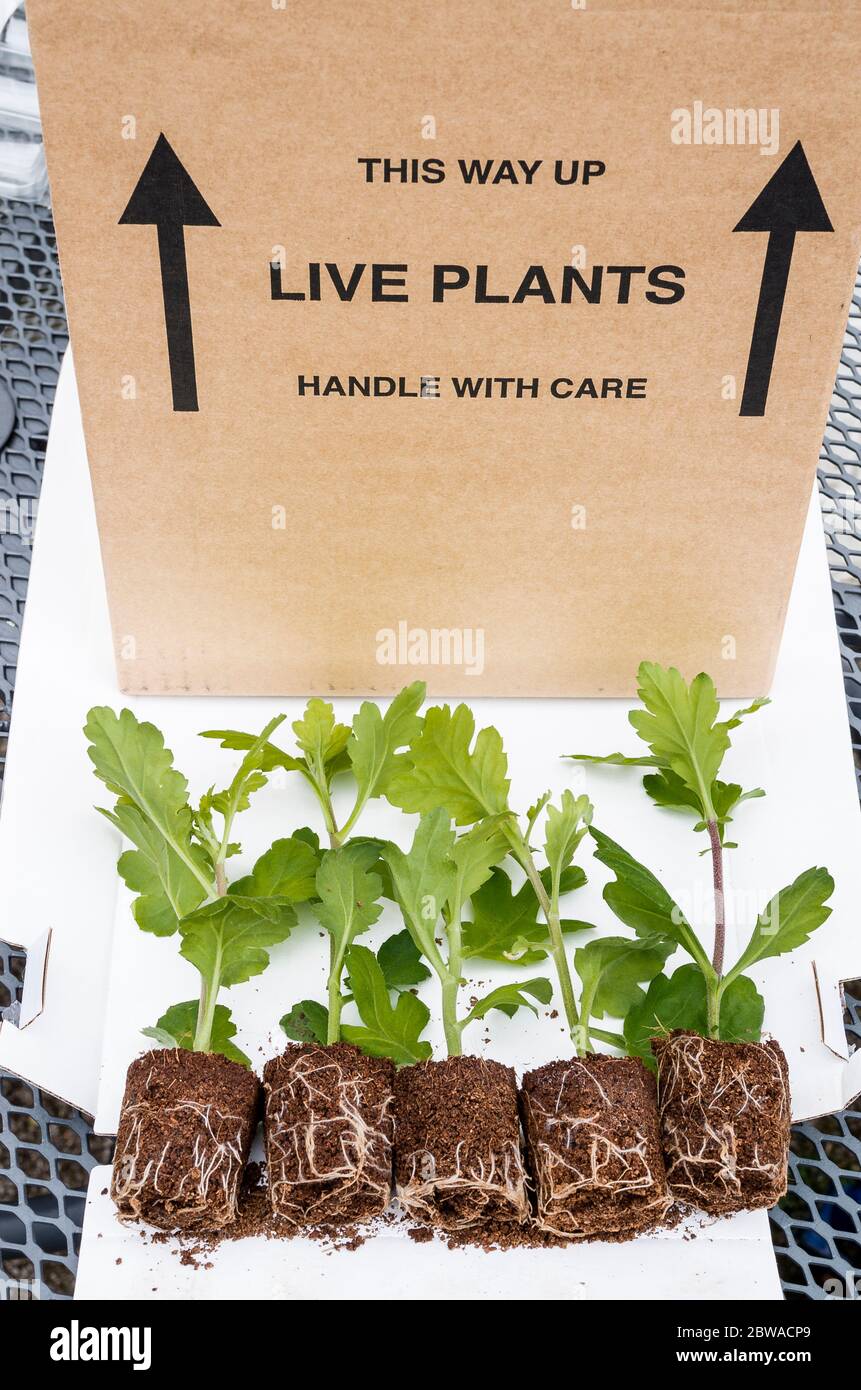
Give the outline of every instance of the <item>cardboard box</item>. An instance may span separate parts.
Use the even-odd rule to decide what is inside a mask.
[[[53,927],[42,1012],[23,1030],[0,1024],[0,1066],[95,1114],[99,1131],[115,1131],[126,1065],[147,1043],[139,1031],[189,987],[190,969],[172,942],[137,931],[115,871],[119,836],[91,807],[100,800],[81,730],[88,705],[116,701],[109,627],[74,374],[68,357],[58,387],[36,537],[0,823],[0,919],[30,949]],[[861,1088],[861,1051],[850,1059],[842,1026],[840,981],[860,973],[857,923],[861,886],[859,811],[817,497],[813,497],[770,709],[738,734],[731,765],[746,783],[766,786],[768,798],[745,809],[729,868],[734,888],[764,897],[806,862],[828,863],[836,880],[833,917],[804,949],[766,963],[757,976],[767,995],[766,1026],[782,1040],[790,1063],[795,1119],[843,1108]],[[106,1197],[107,1172],[97,1168],[91,1179],[77,1293],[86,1298],[195,1297],[345,1297],[360,1286],[369,1297],[487,1297],[641,1298],[778,1298],[780,1290],[765,1212],[754,1213],[615,1246],[600,1244],[561,1251],[448,1252],[443,1245],[418,1246],[397,1231],[370,1241],[359,1251],[329,1253],[313,1240],[227,1242],[212,1258],[211,1270],[181,1265],[172,1246],[142,1240],[136,1229],[121,1228]],[[476,701],[477,720],[496,722],[505,736],[518,802],[540,786],[584,785],[596,799],[608,829],[625,823],[627,839],[681,891],[710,877],[683,825],[632,794],[630,778],[611,769],[583,772],[557,756],[567,746],[609,747],[623,741],[626,705],[600,700],[576,702]],[[273,954],[267,973],[230,992],[242,1043],[258,1063],[280,1046],[277,1020],[292,1000],[320,992],[326,954],[315,931],[299,930]],[[196,790],[206,784],[217,750],[195,737],[198,729],[216,723],[260,726],[279,708],[295,719],[301,702],[132,698],[135,711],[161,725]],[[247,861],[286,826],[314,820],[315,808],[296,778],[260,797],[242,826]],[[560,1022],[523,1014],[494,1020],[492,1054],[521,1068],[545,1060],[565,1042]],[[612,928],[600,895],[606,873],[594,863],[582,899],[583,916]],[[382,803],[373,805],[374,826],[402,838],[410,823]],[[51,873],[45,874],[45,808],[64,833],[51,837]],[[64,673],[66,696],[57,702],[57,669]],[[337,714],[349,719],[354,706],[343,701]],[[809,815],[797,816],[799,787]],[[482,965],[482,978],[492,978],[499,968]],[[384,936],[395,920],[389,915],[378,929]]]
[[[861,239],[861,144],[845,137],[855,115],[853,88],[835,79],[861,62],[861,29],[853,0],[470,0],[375,0],[370,7],[320,0],[235,5],[159,0],[30,0],[28,8],[121,684],[129,692],[217,694],[389,693],[419,675],[436,695],[628,695],[642,655],[716,673],[723,695],[761,694],[771,681]]]

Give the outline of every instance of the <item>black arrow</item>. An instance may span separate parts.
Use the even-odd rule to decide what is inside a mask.
[[[769,235],[740,411],[741,416],[764,416],[794,246],[796,232],[834,232],[802,146],[798,140],[733,231],[738,232],[765,232]]]
[[[157,231],[168,351],[174,411],[198,411],[198,403],[184,226],[221,226],[164,135],[160,134],[126,208],[119,220],[120,225],[156,225]]]

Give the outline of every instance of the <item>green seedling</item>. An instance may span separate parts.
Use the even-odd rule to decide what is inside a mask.
[[[308,701],[303,716],[292,724],[298,751],[288,753],[266,738],[259,763],[264,773],[278,769],[299,774],[311,788],[319,803],[331,849],[339,848],[350,838],[369,799],[384,796],[403,762],[405,747],[418,735],[422,721],[418,712],[425,697],[425,684],[416,681],[399,692],[383,715],[375,702],[363,701],[350,726],[337,722],[332,705],[318,697]],[[333,782],[340,774],[352,774],[355,801],[345,818],[339,824],[333,801]],[[254,735],[231,730],[211,730],[202,736],[219,740],[223,748],[249,750],[258,742]]]
[[[551,982],[542,978],[506,983],[476,1000],[465,1014],[459,1013],[459,994],[463,985],[464,949],[463,909],[468,901],[489,879],[491,872],[508,853],[508,839],[504,827],[507,816],[490,816],[478,822],[469,833],[457,837],[447,811],[440,807],[422,815],[411,848],[406,853],[391,844],[382,853],[391,874],[394,892],[412,942],[438,979],[441,991],[441,1014],[448,1056],[461,1056],[463,1031],[496,1008],[510,1017],[522,1006],[538,1013],[533,1001],[548,1003],[552,995]],[[362,1000],[356,999],[362,1012]]]
[[[117,870],[135,897],[131,910],[140,929],[158,936],[180,935],[182,956],[196,968],[200,977],[200,998],[172,1006],[145,1034],[166,1046],[220,1054],[249,1066],[248,1058],[231,1042],[236,1032],[229,1009],[218,1002],[220,992],[260,974],[269,963],[269,948],[286,939],[297,919],[295,905],[315,895],[319,854],[310,842],[298,837],[277,840],[245,877],[228,884],[226,865],[240,847],[232,839],[236,817],[249,807],[251,796],[266,784],[265,765],[269,737],[282,719],[274,718],[250,745],[230,785],[221,792],[211,787],[196,806],[190,802],[186,778],[175,768],[161,732],[151,723],[139,721],[131,711],[98,707],[90,710],[85,729],[95,774],[117,798],[112,809],[97,808],[135,847],[121,854]]]
[[[344,992],[344,974],[354,938],[378,920],[382,909],[380,895],[392,896],[387,873],[380,860],[382,841],[353,834],[369,800],[385,795],[403,760],[405,748],[421,729],[420,708],[426,691],[423,682],[415,682],[401,690],[383,714],[374,702],[363,702],[349,726],[338,722],[331,704],[316,697],[307,702],[303,716],[292,724],[297,746],[295,752],[285,751],[266,737],[261,748],[255,735],[234,730],[209,730],[202,736],[219,741],[222,747],[237,750],[257,749],[260,766],[265,774],[278,770],[298,773],[313,791],[322,812],[323,825],[330,847],[318,862],[312,907],[330,937],[330,955],[326,1004],[308,999],[298,1002],[282,1018],[281,1025],[289,1039],[334,1043],[347,1036],[341,1027],[342,1006],[354,996]],[[376,960],[390,988],[403,988],[427,976],[403,931],[382,945]],[[337,816],[333,791],[336,778],[352,778],[353,803],[343,820]],[[318,851],[318,837],[310,830],[296,832]]]
[[[387,792],[389,801],[407,811],[428,815],[442,813],[459,825],[472,825],[477,836],[490,824],[501,850],[497,859],[491,858],[482,884],[474,892],[472,922],[457,923],[454,960],[474,954],[493,959],[533,961],[549,953],[553,961],[570,1036],[577,1053],[592,1051],[592,1038],[601,1040],[603,1030],[594,1023],[608,1011],[613,998],[610,981],[622,975],[621,967],[610,970],[609,960],[599,967],[598,950],[588,946],[576,958],[583,971],[583,991],[587,1009],[596,1011],[583,1019],[578,1007],[565,945],[565,933],[591,930],[592,923],[562,918],[561,896],[586,882],[585,872],[572,861],[592,821],[592,808],[588,798],[565,791],[556,806],[546,792],[527,812],[523,826],[510,805],[507,759],[499,732],[491,726],[476,732],[474,716],[463,703],[453,711],[447,706],[431,708]],[[525,873],[527,882],[517,895],[512,894],[507,877],[497,865],[505,853],[511,855]],[[545,869],[538,868],[531,840],[543,813]],[[658,953],[641,953],[637,969],[651,971]],[[439,966],[427,951],[423,952],[439,974]]]
[[[746,792],[738,784],[721,781],[718,775],[734,729],[769,702],[761,699],[723,721],[713,681],[703,673],[687,684],[676,669],[643,662],[638,670],[639,694],[645,708],[630,713],[628,720],[650,751],[647,756],[572,754],[577,761],[649,768],[642,786],[656,805],[680,810],[695,817],[694,831],[706,834],[711,858],[714,902],[714,933],[711,957],[676,902],[655,875],[603,832],[591,826],[596,857],[615,874],[602,895],[614,914],[643,941],[660,941],[673,950],[680,946],[693,960],[668,977],[656,972],[644,997],[632,1004],[625,1018],[624,1037],[628,1050],[649,1060],[650,1038],[675,1028],[691,1029],[711,1039],[759,1042],[764,1011],[763,999],[746,972],[757,963],[800,947],[832,912],[826,904],[835,884],[826,868],[811,867],[774,895],[758,916],[745,949],[730,969],[725,969],[726,919],[723,851],[736,846],[724,838],[731,814],[742,802],[765,795],[759,788]]]

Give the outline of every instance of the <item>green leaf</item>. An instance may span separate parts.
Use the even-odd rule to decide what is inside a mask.
[[[719,1036],[723,1041],[760,1042],[765,1006],[764,999],[759,993],[754,982],[747,977],[741,977],[728,984],[721,998],[719,1025]]]
[[[315,1042],[325,1045],[328,1037],[328,1009],[324,1005],[312,1000],[302,1000],[280,1019],[280,1026],[287,1037],[298,1042]]]
[[[730,813],[738,805],[748,800],[761,798],[765,796],[765,791],[761,788],[755,788],[745,792],[739,784],[731,783],[725,783],[717,779],[712,786],[712,802],[718,817],[721,833],[723,832],[723,823],[730,818]]]
[[[429,1058],[432,1050],[429,1042],[419,1040],[430,1018],[429,1009],[410,992],[400,993],[393,1009],[384,974],[374,954],[363,946],[353,945],[347,953],[346,963],[354,999],[364,1026],[341,1025],[342,1038],[370,1056],[389,1057],[398,1065],[406,1065]]]
[[[533,888],[527,879],[515,895],[507,873],[502,868],[494,868],[485,884],[472,897],[473,920],[462,923],[462,952],[464,960],[474,957],[508,963],[533,964],[547,957],[548,929]],[[586,881],[586,875],[579,866],[574,866],[563,873],[560,891],[564,893],[582,886]],[[571,932],[591,929],[592,924],[576,921],[562,920],[562,930]],[[550,869],[546,869],[540,874],[547,890],[550,885]]]
[[[179,918],[214,891],[214,872],[207,852],[192,839],[193,824],[186,779],[173,766],[173,754],[165,748],[163,736],[153,724],[139,722],[130,710],[122,710],[119,715],[105,706],[90,709],[84,731],[90,742],[88,752],[96,774],[119,799],[112,810],[99,810],[137,848],[122,855],[118,869],[132,891],[141,894],[132,910],[140,927],[162,936],[175,932]]]
[[[193,1042],[196,1028],[199,1004],[197,1000],[191,1000],[170,1007],[160,1019],[155,1027],[142,1029],[143,1034],[169,1047],[178,1047],[184,1050],[194,1051]],[[237,1030],[232,1020],[231,1011],[225,1005],[215,1005],[210,1051],[224,1056],[246,1067],[251,1067],[250,1059],[231,1041]]]
[[[581,1017],[587,1027],[591,1018],[602,1019],[606,1014],[615,1019],[624,1019],[630,1010],[642,1000],[644,992],[639,986],[650,981],[662,970],[667,958],[675,948],[675,944],[665,938],[601,937],[576,950],[574,956],[575,968],[582,984]]]
[[[458,918],[463,904],[487,882],[493,868],[505,858],[511,846],[502,826],[509,816],[486,817],[469,831],[455,840],[450,852],[450,857],[455,867],[456,875],[448,901],[448,911],[450,919]]]
[[[267,742],[260,750],[259,764],[260,770],[267,773],[279,769],[300,772],[307,776],[308,770],[306,762],[288,754],[271,742]],[[257,742],[259,736],[238,730],[203,730],[199,736],[208,739],[218,740],[222,748],[236,751],[251,750]]]
[[[251,873],[230,885],[229,894],[258,898],[280,897],[291,903],[305,903],[317,896],[316,876],[320,863],[320,855],[306,840],[295,836],[279,839],[257,860]]]
[[[691,804],[706,822],[716,813],[713,789],[722,760],[730,744],[729,732],[770,701],[758,699],[723,722],[718,719],[720,709],[714,683],[708,675],[701,673],[688,685],[676,668],[664,668],[655,663],[643,662],[638,669],[639,694],[646,709],[631,712],[628,719],[638,734],[648,745],[659,766],[674,773],[693,796]],[[670,789],[676,800],[671,804],[680,804],[678,790]]]
[[[603,892],[604,899],[617,917],[640,936],[663,936],[682,946],[707,973],[711,968],[706,955],[697,937],[681,910],[655,876],[608,836],[593,826],[590,830],[596,845],[595,857],[609,868],[617,877],[606,885]]]
[[[531,980],[507,984],[498,987],[476,1002],[464,1020],[464,1026],[483,1017],[495,1008],[511,1018],[520,1007],[529,1008],[537,1017],[538,1010],[527,995],[544,1004],[549,1003],[553,993],[552,984],[548,979],[541,977]]]
[[[643,787],[654,802],[660,806],[694,811],[699,819],[694,831],[703,831],[706,827],[704,819],[706,812],[699,798],[672,769],[668,768],[658,773],[643,777]],[[730,812],[743,801],[764,796],[764,791],[758,788],[745,792],[740,785],[715,779],[711,788],[711,803],[717,819],[721,842],[724,843],[725,825],[730,819]]]
[[[141,1034],[158,1042],[163,1046],[169,1048],[175,1048],[179,1046],[176,1038],[162,1028],[155,1026],[141,1029]]]
[[[109,707],[94,707],[89,711],[84,732],[90,743],[88,753],[97,775],[115,795],[127,798],[140,808],[156,826],[166,825],[165,838],[172,840],[175,834],[174,820],[186,826],[190,820],[186,778],[173,767],[173,754],[165,747],[162,733],[152,723],[140,722],[130,710],[124,708],[118,715]]]
[[[391,989],[404,989],[418,984],[429,976],[429,972],[422,962],[421,954],[407,928],[389,937],[382,945],[377,953],[377,959],[384,976],[387,987]]]
[[[706,982],[697,965],[688,964],[679,968],[669,977],[660,974],[653,979],[643,999],[629,1011],[624,1024],[624,1036],[630,1054],[639,1056],[654,1070],[650,1045],[651,1037],[665,1035],[675,1029],[687,1029],[706,1037],[708,1032]],[[731,983],[725,993],[721,1004],[719,1033],[722,1041],[755,1042],[760,1040],[764,1003],[752,981],[745,977]]]
[[[324,929],[333,937],[341,951],[345,951],[354,938],[376,923],[383,910],[379,901],[382,886],[379,877],[366,871],[362,864],[362,854],[356,847],[346,846],[325,852],[316,875],[316,889],[319,901],[313,904],[313,910]]]
[[[592,805],[587,795],[575,797],[568,788],[562,794],[560,806],[556,807],[552,803],[547,806],[545,829],[545,853],[551,872],[551,878],[554,888],[560,883],[562,872],[570,866],[577,848],[585,835],[592,818]]]
[[[390,842],[376,837],[355,836],[349,839],[344,847],[357,857],[357,861],[366,872],[375,874],[381,880],[381,895],[391,901],[395,901],[395,894],[389,867],[383,855]]]
[[[425,683],[417,681],[406,687],[395,696],[384,716],[375,702],[363,702],[353,720],[347,751],[358,788],[357,806],[361,806],[370,798],[385,794],[394,775],[404,761],[404,756],[400,751],[411,743],[419,734],[422,722],[417,713],[425,697]]]
[[[197,907],[207,895],[199,879],[172,848],[156,828],[131,803],[119,802],[114,811],[103,810],[102,814],[128,839],[139,848],[123,852],[118,861],[118,871],[129,890],[139,895],[131,907],[139,928],[160,936],[171,935],[177,930],[179,919]],[[204,876],[212,872],[207,855],[199,846],[189,843],[188,852]]]
[[[401,809],[412,812],[428,812],[442,807],[458,825],[474,823],[484,817],[503,814],[508,808],[507,760],[498,731],[493,726],[481,730],[473,742],[475,723],[473,713],[464,703],[452,712],[448,704],[427,710],[421,732],[411,745],[408,759],[392,777],[387,793],[388,799]]]
[[[529,843],[535,824],[544,808],[550,800],[552,794],[550,790],[547,790],[528,808],[526,816],[527,826],[525,837],[527,844]]]
[[[642,784],[647,793],[658,806],[673,808],[682,808],[695,811],[700,818],[704,815],[704,809],[698,794],[690,789],[680,776],[669,767],[659,772],[645,776]],[[716,782],[712,785],[723,785]]]
[[[195,966],[204,978],[217,988],[241,983],[261,973],[269,963],[268,948],[285,940],[296,921],[295,909],[288,901],[276,898],[255,899],[230,894],[198,909],[180,922],[182,940],[181,955]]]
[[[287,753],[266,739],[235,730],[210,730],[202,732],[201,737],[218,739],[223,748],[253,751],[261,772],[267,773],[279,768],[300,773],[314,789],[318,797],[324,797],[334,775],[350,766],[345,747],[350,733],[349,728],[336,722],[332,705],[315,697],[309,701],[301,719],[295,721],[292,727],[304,756],[298,757]]]
[[[311,767],[323,768],[337,759],[345,751],[350,734],[350,728],[337,722],[332,705],[316,696],[307,702],[303,716],[291,725],[299,746]]]
[[[770,697],[758,697],[748,706],[743,709],[738,711],[727,720],[723,725],[727,730],[731,730],[737,727],[743,722],[744,718],[758,711],[771,703]]]
[[[813,931],[823,924],[831,914],[831,908],[825,905],[834,890],[834,881],[826,869],[817,866],[803,872],[789,885],[783,888],[772,898],[758,918],[747,946],[736,964],[726,978],[735,978],[757,961],[789,952],[806,942]]]
[[[608,755],[597,755],[574,753],[563,756],[573,760],[587,763],[631,767],[655,767],[660,768],[668,766],[666,759],[652,756],[631,756],[616,752]]]
[[[393,844],[386,846],[383,856],[390,869],[395,893],[406,924],[418,948],[436,969],[441,968],[442,962],[435,941],[436,926],[443,908],[451,894],[455,879],[455,867],[450,857],[455,837],[447,813],[441,808],[422,815],[411,848],[406,854]]]
[[[237,774],[234,785],[222,791],[209,795],[209,806],[225,818],[231,818],[231,810],[234,815],[249,809],[252,794],[267,786],[268,778],[260,769],[248,769]]]
[[[655,756],[663,759],[697,798],[707,818],[711,816],[711,787],[730,743],[727,725],[718,722],[719,706],[714,681],[702,672],[688,685],[676,668],[664,668],[656,663],[642,662],[638,670],[639,695],[646,709],[632,711],[629,715],[630,723]]]
[[[221,843],[225,849],[234,817],[249,808],[251,796],[267,785],[268,778],[262,770],[262,763],[266,761],[270,735],[284,721],[285,715],[278,715],[269,721],[245,754],[229,786],[223,792],[207,793],[201,801],[199,814],[207,826],[211,826],[211,813],[215,810],[223,819],[224,827]]]

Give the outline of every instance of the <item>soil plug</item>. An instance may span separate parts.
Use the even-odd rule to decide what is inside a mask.
[[[526,1223],[530,1214],[526,1174],[521,1152],[516,1081],[513,1069],[493,1060],[458,1054],[441,1061],[429,1061],[399,1070],[395,1078],[396,1139],[395,1144],[396,1195],[410,1217],[451,1232],[490,1222]]]
[[[668,1209],[669,1197],[660,1140],[655,1081],[640,1059],[594,1055],[554,1061],[523,1076],[521,1100],[528,1155],[536,1192],[536,1220],[540,1228],[558,1236],[577,1239],[624,1232],[632,1235],[656,1227]]]
[[[518,962],[552,957],[573,1049],[578,1059],[551,1064],[524,1078],[523,1109],[529,1161],[535,1186],[537,1220],[542,1229],[567,1238],[655,1225],[667,1207],[667,1189],[659,1142],[654,1084],[640,1061],[593,1056],[595,1040],[625,1049],[623,1037],[600,1026],[605,1014],[620,1019],[669,955],[664,943],[605,938],[576,951],[575,961],[583,989],[578,1008],[565,942],[566,935],[592,929],[590,923],[562,918],[561,897],[586,882],[585,872],[572,861],[591,824],[592,808],[587,797],[564,792],[557,807],[546,793],[528,811],[522,828],[510,806],[506,756],[497,729],[476,731],[472,714],[463,704],[452,712],[447,706],[428,710],[423,728],[390,792],[390,799],[407,810],[454,817],[459,824],[476,823],[469,836],[476,836],[484,825],[494,825],[501,844],[500,858],[509,853],[526,873],[526,884],[514,895],[499,861],[473,897],[473,920],[459,927],[461,953]],[[531,841],[541,813],[545,813],[544,869],[538,869]],[[630,1114],[618,1110],[623,1100],[631,1102]]]
[[[303,717],[292,725],[298,752],[289,754],[268,742],[265,766],[298,772],[315,792],[330,845],[317,868],[312,908],[330,939],[326,1004],[307,999],[295,1004],[281,1019],[282,1030],[296,1043],[264,1067],[265,1123],[269,1198],[275,1214],[295,1225],[349,1223],[382,1213],[390,1201],[393,1133],[392,1058],[404,1063],[429,1055],[429,1045],[417,1041],[429,1014],[408,988],[428,975],[405,931],[387,940],[376,955],[354,941],[380,918],[385,868],[379,857],[384,842],[352,835],[368,801],[385,793],[406,746],[420,728],[424,685],[417,681],[396,695],[384,714],[373,702],[363,702],[350,727],[337,722],[332,705],[317,698],[308,701]],[[333,783],[341,774],[352,776],[352,803],[343,818],[338,813]],[[226,747],[247,748],[252,736],[234,731],[210,731]],[[364,1026],[342,1024],[343,1007],[354,1000]],[[380,1035],[388,1030],[388,1050],[379,1050]],[[297,832],[318,848],[316,833]],[[393,1008],[389,991],[400,992]]]
[[[707,834],[714,902],[714,931],[711,957],[672,896],[653,874],[607,835],[592,826],[596,857],[614,872],[602,895],[617,917],[641,938],[663,941],[673,952],[680,947],[693,960],[670,974],[656,973],[643,997],[630,1008],[624,1020],[624,1041],[630,1053],[657,1067],[662,1140],[671,1189],[677,1196],[711,1213],[772,1206],[786,1189],[790,1111],[787,1066],[777,1042],[760,1043],[765,1004],[747,971],[757,963],[800,947],[829,916],[833,881],[825,868],[809,868],[771,898],[754,923],[748,943],[732,967],[725,969],[726,930],[724,852],[737,846],[725,838],[733,810],[764,792],[721,781],[718,776],[734,728],[769,701],[759,700],[723,722],[713,680],[701,673],[688,685],[677,670],[645,662],[638,668],[639,694],[645,708],[629,714],[630,723],[649,748],[649,755],[571,755],[583,761],[649,768],[642,785],[656,805],[694,813],[696,832]]]
[[[153,1050],[135,1059],[128,1069],[110,1191],[122,1219],[140,1219],[165,1230],[218,1230],[236,1219],[239,1186],[258,1119],[259,1083],[250,1069],[218,1053],[190,1052],[179,1047]]]
[[[502,817],[489,816],[458,838],[446,810],[439,808],[422,815],[411,849],[406,854],[392,844],[383,853],[409,935],[439,981],[442,1019],[449,1057],[443,1062],[424,1061],[400,1070],[396,1077],[395,1189],[397,1197],[409,1215],[452,1231],[493,1219],[524,1223],[529,1217],[526,1176],[521,1154],[516,1085],[513,1070],[497,1062],[461,1055],[464,1030],[496,1009],[511,1017],[522,1006],[537,1012],[534,1001],[548,1003],[553,992],[549,980],[538,978],[504,984],[475,1001],[463,1015],[457,1006],[464,977],[464,904],[484,885],[509,848]]]
[[[393,1104],[393,1063],[387,1059],[366,1056],[347,1042],[328,1045],[294,1043],[264,1066],[265,1132],[269,1198],[274,1214],[294,1225],[343,1225],[381,1215],[390,1202],[392,1180]]]
[[[655,1080],[640,1058],[593,1055],[595,1038],[625,1051],[624,1037],[599,1027],[595,1019],[623,1019],[643,995],[642,985],[660,972],[672,947],[658,938],[601,937],[574,951],[575,969],[581,983],[578,1057],[544,1066],[523,1076],[521,1100],[529,1161],[535,1184],[537,1222],[541,1228],[559,1236],[578,1237],[624,1232],[631,1234],[657,1226],[670,1204],[660,1137]]]
[[[678,1029],[667,1036],[652,1038],[652,1049],[657,1060],[662,1134],[669,1180],[677,1197],[713,1214],[774,1206],[786,1192],[790,1126],[790,1099],[787,1062],[782,1050],[774,1040],[761,1045],[718,1041]]]
[[[117,871],[136,896],[132,910],[138,927],[157,936],[180,935],[182,956],[195,966],[200,978],[200,998],[173,1005],[146,1034],[162,1045],[134,1061],[129,1068],[113,1168],[112,1195],[122,1218],[140,1218],[165,1229],[219,1229],[236,1218],[239,1186],[257,1119],[259,1088],[248,1059],[232,1041],[236,1031],[228,1008],[217,1001],[221,990],[259,975],[269,963],[268,948],[286,939],[296,920],[295,904],[314,894],[318,854],[299,839],[278,840],[245,878],[228,884],[224,864],[240,848],[230,839],[235,819],[267,780],[262,770],[268,738],[280,720],[273,720],[249,748],[228,788],[219,792],[210,789],[195,807],[189,802],[187,781],[178,770],[159,730],[126,711],[94,708],[85,727],[95,773],[118,798],[113,808],[103,813],[135,847],[121,855]]]
[[[364,1056],[354,1042],[363,1040],[363,1029],[341,1024],[345,967],[350,969],[351,994],[375,1026],[374,1039],[388,1025],[398,1038],[402,1057],[427,1055],[416,1039],[428,1020],[427,1008],[409,993],[402,994],[393,1010],[380,963],[370,950],[354,944],[355,938],[376,923],[381,913],[382,879],[368,871],[368,862],[377,860],[377,846],[355,842],[325,853],[316,877],[317,899],[311,906],[330,938],[329,1005],[305,1000],[281,1020],[282,1029],[301,1039],[264,1067],[265,1129],[269,1195],[274,1214],[294,1224],[343,1224],[381,1214],[390,1202],[393,1130],[393,1063],[385,1053]],[[370,980],[368,1000],[363,992],[366,975]],[[383,999],[374,1000],[373,989],[379,988]]]

